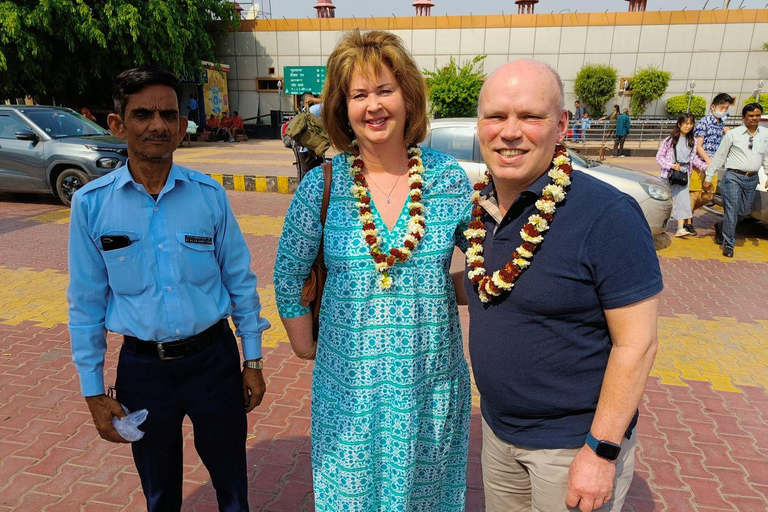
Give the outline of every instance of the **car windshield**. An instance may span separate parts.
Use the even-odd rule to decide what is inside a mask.
[[[22,112],[33,121],[39,128],[47,133],[51,137],[56,138],[94,136],[108,135],[108,132],[95,123],[76,113],[71,111],[52,109],[29,109]]]
[[[583,167],[587,168],[591,168],[600,165],[600,163],[594,160],[585,157],[579,154],[574,151],[569,149],[568,151],[572,161]]]

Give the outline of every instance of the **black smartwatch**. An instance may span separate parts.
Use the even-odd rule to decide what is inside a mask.
[[[618,457],[621,450],[621,446],[615,443],[595,438],[591,432],[588,432],[585,443],[600,457],[610,461],[615,461]]]

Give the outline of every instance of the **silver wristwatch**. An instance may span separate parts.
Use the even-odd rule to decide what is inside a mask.
[[[261,358],[253,360],[245,360],[243,363],[243,368],[253,369],[258,370],[262,370],[263,368],[263,362]]]

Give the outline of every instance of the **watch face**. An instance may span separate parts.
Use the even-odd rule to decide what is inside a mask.
[[[595,451],[596,454],[601,457],[610,460],[616,460],[618,457],[621,450],[621,446],[601,441],[599,442],[596,450]]]

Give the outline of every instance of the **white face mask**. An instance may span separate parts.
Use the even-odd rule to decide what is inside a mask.
[[[712,115],[718,119],[720,119],[728,117],[728,113],[726,112],[722,112],[717,110],[713,110],[712,113]]]

